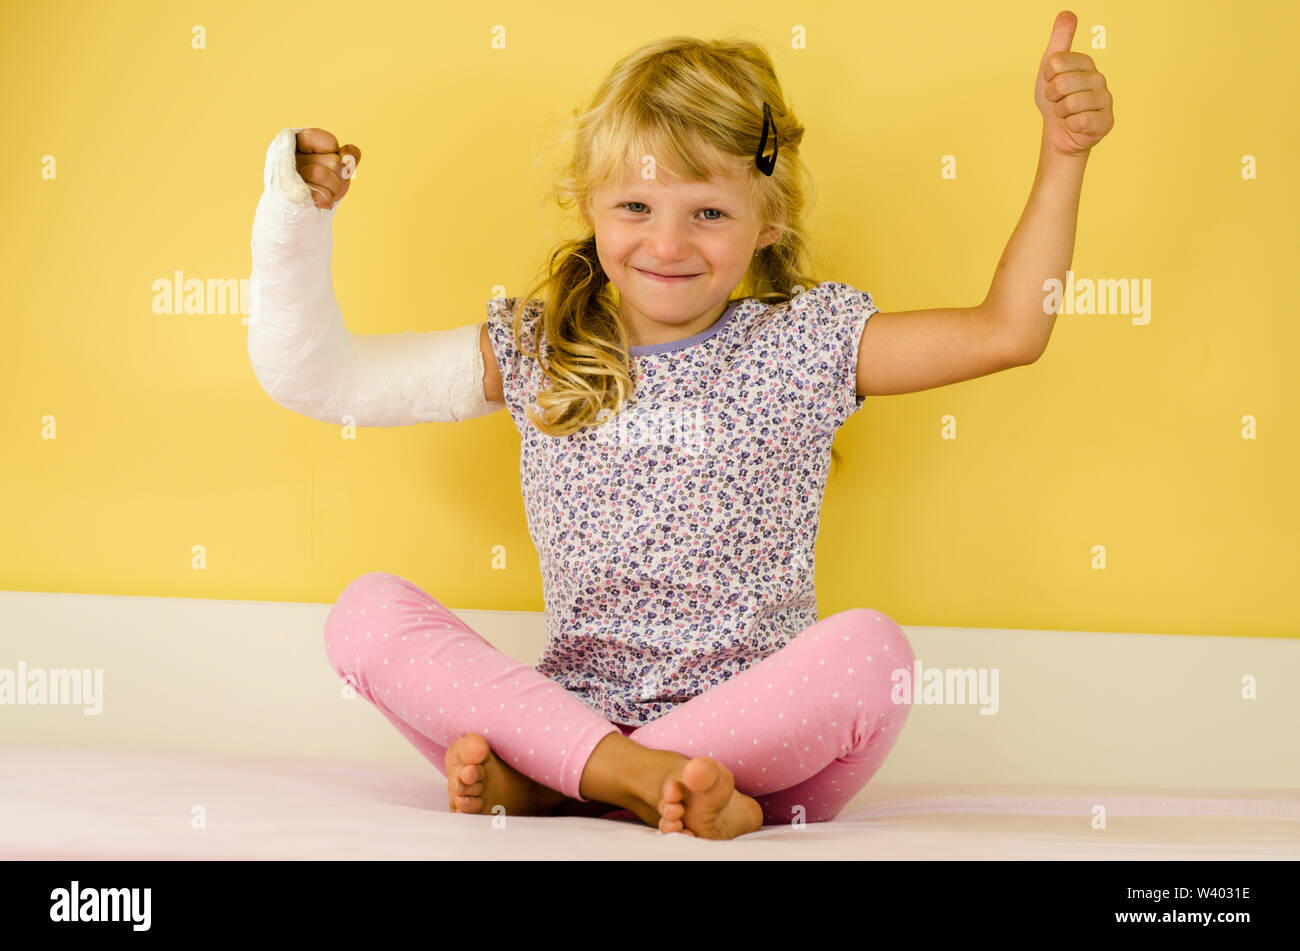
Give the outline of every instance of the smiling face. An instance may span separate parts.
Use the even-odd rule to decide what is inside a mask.
[[[707,182],[679,182],[660,170],[658,178],[646,180],[625,170],[621,177],[596,189],[583,216],[595,233],[600,264],[620,294],[624,325],[633,347],[672,342],[703,332],[721,317],[730,294],[744,277],[755,251],[777,239],[780,228],[763,228],[750,205],[748,181],[740,175],[718,175]]]

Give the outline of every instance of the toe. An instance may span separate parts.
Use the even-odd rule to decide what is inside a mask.
[[[714,759],[703,757],[698,757],[691,760],[683,767],[682,780],[687,787],[696,792],[705,792],[713,788],[718,782],[721,777],[720,764]]]

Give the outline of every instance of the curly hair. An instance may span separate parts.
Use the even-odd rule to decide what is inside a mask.
[[[643,156],[653,156],[656,167],[685,182],[705,182],[720,174],[748,176],[750,205],[764,226],[780,226],[780,237],[754,255],[740,285],[741,296],[779,305],[819,282],[813,275],[816,257],[805,227],[813,181],[798,153],[805,129],[786,102],[767,51],[756,43],[738,38],[709,41],[677,35],[648,43],[619,60],[598,88],[588,108],[569,122],[564,140],[573,142],[573,153],[541,200],[555,199],[561,209],[589,208],[593,193]],[[584,236],[556,244],[536,279],[518,299],[513,316],[514,336],[523,353],[519,327],[529,300],[542,297],[536,339],[545,341],[549,357],[543,364],[537,351],[527,353],[541,364],[548,383],[524,414],[540,432],[559,437],[606,422],[632,401],[637,385],[616,291],[599,261],[595,231],[589,228]],[[767,104],[779,140],[779,158],[770,177],[754,164]]]

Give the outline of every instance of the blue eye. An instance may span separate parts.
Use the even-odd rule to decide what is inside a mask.
[[[726,213],[717,208],[707,208],[702,211],[709,212],[715,212],[721,217],[714,217],[706,218],[707,221],[719,221],[722,217],[726,217]],[[626,208],[634,214],[639,214],[633,210],[628,206],[636,205],[644,208],[644,203],[634,201],[621,203],[618,207]]]

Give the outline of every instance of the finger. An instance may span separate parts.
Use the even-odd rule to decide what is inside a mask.
[[[300,169],[308,165],[319,165],[332,170],[341,177],[343,166],[342,158],[337,153],[305,154],[300,153],[295,156],[296,166]]]
[[[1109,93],[1104,90],[1091,90],[1083,92],[1074,93],[1057,102],[1054,108],[1055,115],[1062,118],[1089,111],[1099,111],[1105,109],[1110,103]]]
[[[1049,81],[1060,75],[1078,71],[1096,71],[1096,64],[1089,55],[1075,52],[1059,52],[1053,54],[1045,60],[1043,72],[1044,78]]]
[[[322,209],[328,210],[333,204],[333,196],[321,186],[308,183],[308,187],[311,192],[315,206]]]
[[[338,141],[332,134],[325,130],[317,128],[311,128],[299,132],[296,137],[297,144],[296,148],[298,152],[309,153],[334,153],[338,151]]]
[[[1100,73],[1085,71],[1073,71],[1056,74],[1044,87],[1044,95],[1048,101],[1056,102],[1074,93],[1097,89],[1103,89],[1105,85],[1104,78]]]
[[[1099,137],[1105,135],[1114,125],[1113,112],[1106,110],[1094,110],[1074,114],[1065,118],[1063,123],[1069,131],[1077,133],[1085,133]]]
[[[1046,50],[1040,63],[1040,71],[1046,67],[1048,61],[1054,54],[1066,52],[1070,49],[1078,23],[1077,18],[1072,12],[1067,10],[1059,13],[1054,21],[1052,30]],[[1045,74],[1045,78],[1051,78],[1050,74]]]
[[[342,189],[344,184],[339,172],[324,164],[310,161],[299,166],[298,170],[300,175],[306,183],[322,186],[330,192],[332,196],[337,196]]]

